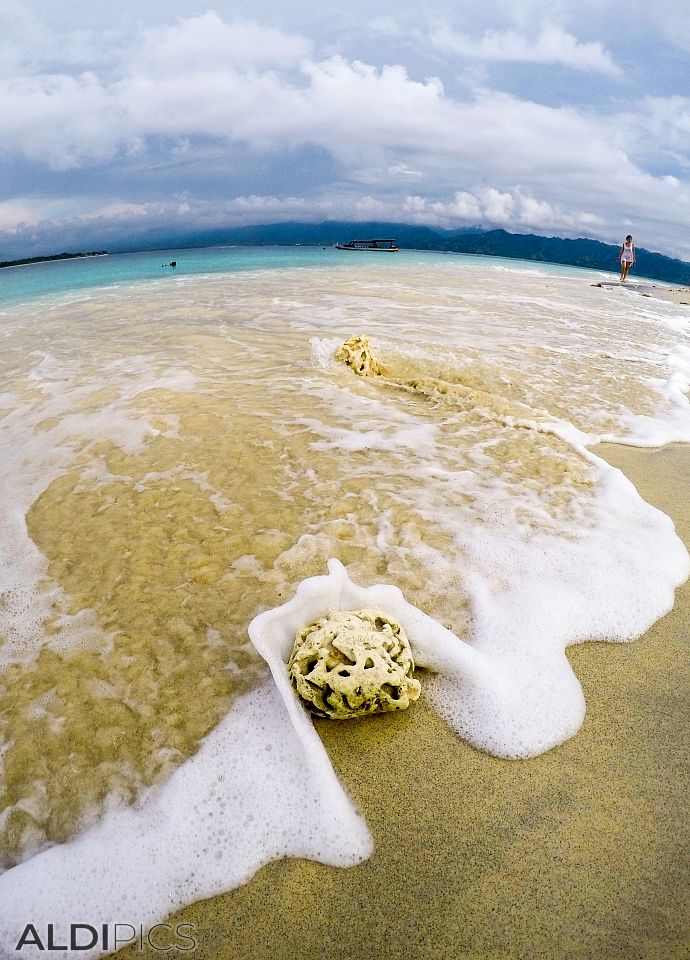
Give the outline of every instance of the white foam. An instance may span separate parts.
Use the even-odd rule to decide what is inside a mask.
[[[371,855],[372,844],[368,829],[339,784],[319,738],[299,711],[286,709],[274,685],[269,681],[243,697],[202,743],[197,754],[176,770],[165,784],[153,790],[140,806],[120,808],[67,844],[54,846],[0,876],[0,955],[10,957],[26,923],[31,922],[45,935],[48,922],[65,931],[72,922],[86,922],[97,928],[106,923],[150,927],[190,900],[209,897],[246,882],[264,863],[287,856],[302,857],[341,867],[354,865]],[[24,947],[20,956],[30,958],[45,955],[36,948]],[[102,950],[79,951],[82,957],[97,956]],[[50,956],[73,956],[63,951]]]
[[[656,390],[667,402],[667,410],[661,410],[655,415],[644,415],[628,412],[621,414],[621,430],[587,437],[586,441],[590,446],[600,442],[609,442],[642,447],[657,447],[676,442],[690,442],[690,353],[690,348],[682,344],[677,344],[660,359],[658,365],[665,375],[657,378],[647,380],[646,384]]]
[[[667,379],[650,381],[649,385],[657,389],[669,402],[669,409],[661,416],[638,414],[621,414],[621,430],[588,435],[585,440],[590,447],[602,442],[643,448],[660,447],[673,443],[690,443],[690,401],[687,395],[690,388],[690,383],[684,373],[679,372],[670,375]]]
[[[568,645],[588,640],[631,641],[672,608],[675,588],[690,574],[690,559],[669,518],[643,501],[622,473],[590,454],[586,454],[601,470],[595,520],[569,538],[532,532],[527,540],[511,529],[510,519],[492,526],[465,522],[462,516],[431,502],[420,492],[420,511],[434,517],[461,543],[469,559],[467,570],[457,572],[472,609],[472,630],[467,643],[408,602],[394,585],[356,586],[337,560],[329,561],[329,575],[303,581],[292,601],[254,619],[249,630],[252,641],[271,667],[277,685],[289,709],[295,709],[285,666],[298,627],[329,610],[373,607],[401,622],[410,639],[416,662],[436,673],[424,692],[466,741],[497,756],[524,758],[540,754],[570,737],[579,729],[586,711],[581,688],[564,653]],[[442,561],[436,570],[431,559],[428,577],[452,581]],[[379,525],[379,539],[386,540],[386,524]]]
[[[673,607],[674,590],[690,573],[690,559],[669,518],[640,499],[632,484],[618,471],[599,461],[601,472],[595,522],[574,529],[568,539],[535,532],[525,539],[505,529],[480,527],[458,530],[469,559],[470,575],[465,585],[472,602],[472,645],[487,655],[487,667],[500,686],[489,696],[468,688],[464,678],[441,677],[432,684],[431,700],[466,740],[491,753],[511,758],[538,755],[576,733],[584,717],[585,705],[580,687],[565,655],[566,646],[587,640],[632,641]],[[453,518],[446,518],[446,525],[452,529]]]
[[[673,371],[662,387],[662,392],[673,405],[686,412],[690,407],[690,400],[688,396],[690,389],[690,348],[681,344],[676,346],[666,357],[666,366]]]
[[[338,365],[334,358],[335,351],[342,342],[342,338],[336,337],[331,338],[315,337],[310,338],[311,352],[311,358],[313,366],[322,370],[337,369]]]
[[[404,495],[423,518],[443,528],[466,560],[466,569],[452,570],[446,558],[421,544],[429,580],[456,592],[458,608],[466,595],[471,607],[470,646],[418,611],[414,616],[401,595],[384,588],[355,588],[336,565],[331,568],[332,582],[317,577],[302,584],[296,600],[308,598],[311,605],[301,611],[312,618],[331,607],[373,606],[381,589],[381,611],[400,620],[407,629],[418,663],[434,668],[437,674],[427,691],[435,706],[468,742],[497,755],[514,758],[534,756],[564,741],[578,730],[586,710],[581,688],[564,653],[568,645],[588,640],[632,640],[672,608],[675,588],[689,576],[690,559],[669,518],[642,500],[624,475],[584,448],[604,437],[585,433],[566,421],[503,417],[500,422],[560,437],[591,465],[596,479],[594,494],[573,502],[572,516],[554,531],[531,529],[526,533],[516,521],[513,491],[499,478],[479,481],[476,473],[443,467],[418,443],[417,450],[426,461],[406,456],[405,469],[409,479]],[[308,426],[319,438],[311,447],[396,451],[390,419],[384,431],[365,407],[371,400],[354,392],[333,389],[323,394],[338,417],[348,417],[358,426],[349,431],[312,420]],[[665,361],[673,370],[678,429],[687,431],[686,349],[680,346]],[[444,478],[449,489],[468,492],[474,499],[471,515],[444,502]],[[384,555],[394,556],[393,531],[381,516],[375,543]],[[650,439],[673,426],[674,409],[648,421]],[[636,442],[644,435],[644,418],[629,418]],[[411,415],[405,429],[424,437],[425,426]],[[257,644],[277,675],[281,668],[265,645]],[[292,606],[279,610],[293,629]],[[274,635],[279,657],[284,658],[283,642]],[[530,504],[534,514],[539,515],[539,502]],[[528,503],[529,492],[522,491],[522,504]],[[433,428],[425,447],[432,447]],[[474,464],[482,460],[474,450]]]

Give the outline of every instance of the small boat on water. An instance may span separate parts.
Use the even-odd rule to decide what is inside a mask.
[[[399,252],[399,247],[395,245],[395,239],[386,238],[382,239],[357,240],[353,240],[345,244],[338,243],[334,246],[339,250],[358,251],[393,252]]]

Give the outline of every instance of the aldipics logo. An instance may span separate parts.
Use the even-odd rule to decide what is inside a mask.
[[[142,926],[136,927],[128,923],[101,924],[96,926],[86,923],[72,923],[63,929],[58,929],[55,924],[47,923],[45,930],[31,923],[27,923],[16,944],[15,951],[21,951],[31,946],[41,951],[77,952],[95,949],[102,951],[115,951],[127,945],[136,945],[140,952],[154,951],[167,953],[172,951],[189,952],[195,950],[197,942],[193,935],[195,928],[193,924],[183,923],[175,926],[165,923],[157,924],[147,930]]]

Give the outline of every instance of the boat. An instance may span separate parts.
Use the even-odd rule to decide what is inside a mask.
[[[358,251],[395,252],[399,252],[399,247],[395,245],[395,239],[388,238],[378,239],[358,240],[352,240],[345,244],[336,243],[335,248],[339,250]]]

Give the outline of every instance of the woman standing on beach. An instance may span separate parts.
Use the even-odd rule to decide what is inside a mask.
[[[635,262],[635,250],[631,235],[627,235],[623,244],[618,258],[621,264],[621,274],[620,281],[625,282],[630,268]]]

